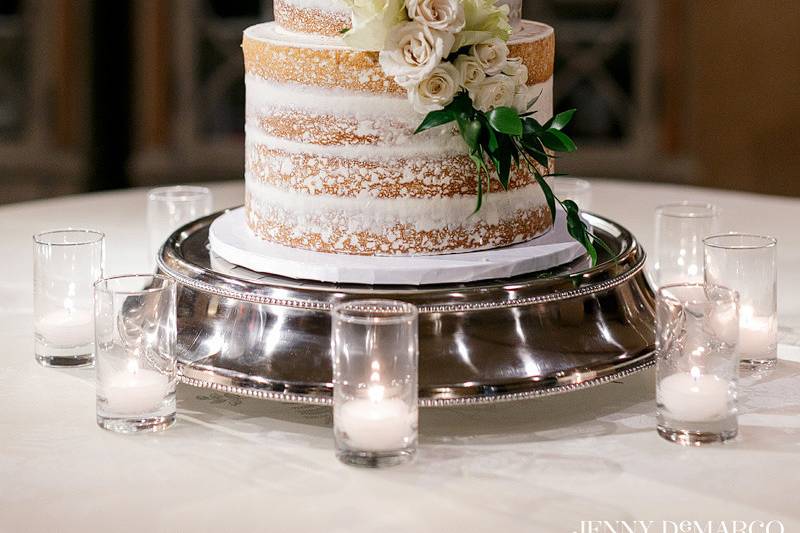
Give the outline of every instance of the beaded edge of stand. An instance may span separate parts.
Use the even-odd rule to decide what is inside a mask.
[[[611,374],[576,383],[561,385],[553,388],[488,396],[475,396],[459,398],[437,399],[420,399],[418,403],[419,407],[458,407],[520,401],[544,397],[586,389],[619,380],[654,366],[655,362],[652,352],[634,365]],[[288,403],[333,406],[333,400],[329,397],[308,396],[295,393],[291,394],[247,388],[213,382],[207,382],[183,375],[185,365],[180,364],[179,379],[182,383],[199,388],[203,388],[245,397]]]
[[[521,306],[555,302],[588,295],[609,290],[625,283],[640,273],[646,261],[643,256],[629,271],[610,280],[584,287],[541,296],[534,296],[498,302],[487,302],[467,304],[434,304],[418,306],[419,312],[424,313],[459,312],[509,308]],[[218,287],[192,279],[182,274],[169,270],[159,257],[159,269],[165,274],[173,278],[181,284],[206,293],[262,305],[270,305],[282,307],[328,311],[332,310],[335,304],[305,300],[283,299],[266,296],[251,295]]]

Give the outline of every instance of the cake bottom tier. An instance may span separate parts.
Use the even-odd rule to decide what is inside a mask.
[[[506,192],[493,192],[484,196],[483,206],[475,213],[476,198],[472,196],[428,199],[388,199],[365,196],[352,197],[318,196],[287,192],[265,184],[248,182],[246,198],[247,221],[251,230],[262,239],[291,247],[322,252],[361,255],[435,255],[489,249],[527,241],[545,233],[552,225],[551,215],[538,185],[530,185]]]

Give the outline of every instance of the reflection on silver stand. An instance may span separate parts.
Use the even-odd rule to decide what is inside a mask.
[[[184,383],[269,400],[322,404],[332,404],[330,314],[333,305],[349,299],[377,298],[403,300],[419,307],[419,401],[422,406],[464,405],[523,399],[565,392],[611,381],[653,365],[654,337],[654,295],[644,276],[645,253],[632,234],[612,221],[590,214],[584,215],[596,233],[609,244],[615,256],[601,255],[599,266],[591,267],[585,258],[548,272],[482,282],[417,287],[342,285],[292,279],[258,273],[227,263],[208,250],[208,228],[218,214],[197,220],[174,233],[162,248],[158,259],[160,271],[178,281],[178,363]]]

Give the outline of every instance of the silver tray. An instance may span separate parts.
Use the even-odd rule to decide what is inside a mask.
[[[614,222],[592,214],[584,215],[593,228],[610,245],[613,255],[603,253],[594,268],[585,257],[554,270],[505,279],[424,287],[345,285],[291,279],[258,273],[230,264],[208,250],[208,228],[219,213],[198,220],[176,231],[162,247],[158,260],[160,271],[178,281],[178,357],[181,380],[191,385],[270,400],[322,404],[332,404],[329,309],[344,299],[379,298],[402,299],[420,307],[420,405],[433,407],[515,400],[566,392],[619,379],[652,365],[654,348],[654,295],[643,273],[645,253],[632,234]]]

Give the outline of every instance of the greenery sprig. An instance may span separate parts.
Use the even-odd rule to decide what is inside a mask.
[[[488,187],[492,176],[496,175],[504,190],[508,190],[512,166],[526,165],[543,191],[554,223],[556,216],[556,203],[566,212],[568,233],[584,247],[591,258],[593,265],[597,263],[597,246],[607,249],[605,243],[592,233],[581,217],[578,205],[570,199],[562,200],[556,197],[545,178],[556,174],[541,174],[535,163],[546,169],[550,168],[548,162],[556,157],[548,152],[574,152],[577,148],[573,141],[563,130],[573,118],[575,108],[558,114],[542,125],[533,116],[533,112],[519,113],[511,107],[498,107],[486,112],[475,109],[467,91],[461,91],[445,109],[430,112],[414,133],[418,133],[456,121],[460,132],[470,151],[470,156],[477,169],[477,203],[475,211],[480,210],[483,201],[484,187]],[[533,99],[526,108],[531,108],[537,99]]]

